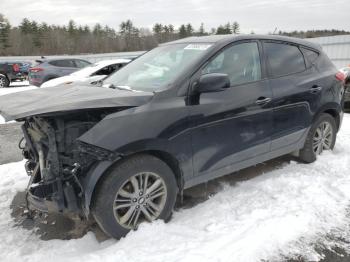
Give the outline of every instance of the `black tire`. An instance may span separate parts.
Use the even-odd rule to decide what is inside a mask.
[[[299,159],[307,163],[311,163],[315,161],[317,157],[317,153],[314,150],[314,139],[316,134],[316,130],[320,127],[321,124],[325,123],[329,123],[330,127],[332,128],[333,136],[332,136],[329,148],[331,150],[333,150],[336,140],[337,129],[336,122],[334,118],[334,117],[329,114],[325,113],[322,113],[316,120],[309,131],[308,135],[305,142],[304,147],[300,150],[299,155]]]
[[[116,217],[114,209],[117,195],[126,183],[137,174],[151,172],[157,174],[163,181],[166,188],[166,197],[164,196],[165,203],[158,218],[167,222],[170,218],[175,204],[178,188],[174,174],[167,164],[152,155],[135,155],[123,161],[110,171],[97,186],[93,197],[92,214],[95,220],[103,231],[108,235],[117,239],[124,237],[131,230],[119,223]]]
[[[8,79],[5,75],[1,75],[0,73],[0,88],[7,87],[9,87],[10,83],[10,81]]]

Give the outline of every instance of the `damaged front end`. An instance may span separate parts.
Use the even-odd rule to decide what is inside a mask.
[[[53,212],[74,213],[81,214],[82,210],[84,191],[82,184],[82,180],[84,176],[88,171],[97,161],[114,159],[113,153],[107,150],[78,142],[77,138],[94,126],[98,122],[109,112],[79,112],[79,114],[60,115],[43,117],[28,117],[22,127],[25,142],[21,147],[23,151],[23,155],[27,160],[25,167],[30,179],[27,190],[27,202],[29,210],[37,210],[43,212]]]

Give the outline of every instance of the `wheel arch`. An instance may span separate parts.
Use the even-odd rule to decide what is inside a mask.
[[[326,113],[329,114],[334,117],[334,118],[336,122],[336,126],[338,131],[339,130],[340,124],[340,116],[339,112],[336,111],[338,110],[332,109],[328,109],[326,110],[322,113]]]
[[[160,150],[146,150],[142,151],[134,152],[128,155],[119,157],[119,158],[112,162],[107,161],[103,161],[97,164],[87,175],[84,182],[83,182],[85,190],[84,191],[84,207],[83,209],[86,216],[89,215],[98,186],[111,171],[118,165],[127,160],[138,155],[150,155],[155,157],[159,159],[169,166],[169,167],[173,172],[180,192],[183,189],[184,185],[183,171],[182,170],[178,160],[173,155],[168,152]]]
[[[11,82],[9,76],[4,72],[0,72],[0,76],[4,76],[6,78],[8,82]]]
[[[337,130],[339,130],[341,123],[341,107],[339,104],[335,103],[331,103],[324,106],[314,115],[313,122],[323,113],[326,113],[330,115],[335,118]]]

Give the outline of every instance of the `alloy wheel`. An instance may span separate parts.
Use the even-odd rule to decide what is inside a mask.
[[[330,150],[331,148],[333,137],[333,129],[330,123],[325,121],[319,125],[315,131],[313,139],[313,150],[316,155],[320,155],[324,150]]]
[[[150,172],[142,172],[131,177],[118,189],[113,206],[114,215],[119,224],[125,228],[130,229],[135,229],[141,223],[145,221],[151,222],[159,217],[165,205],[167,197],[167,189],[164,180],[157,174]]]
[[[6,83],[4,78],[2,77],[0,77],[0,88],[6,87],[5,86]]]

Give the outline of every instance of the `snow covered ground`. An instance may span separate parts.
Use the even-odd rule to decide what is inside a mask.
[[[25,81],[21,82],[15,82],[11,83],[11,86],[7,88],[0,88],[0,96],[12,93],[24,91],[34,89],[38,87],[28,85],[30,84],[27,82],[29,81]],[[0,115],[0,124],[4,124],[5,122],[4,118]]]
[[[1,261],[133,261],[168,261],[241,261],[279,261],[283,258],[303,257],[308,261],[317,261],[323,256],[315,250],[326,249],[338,246],[350,252],[350,246],[336,239],[350,239],[350,216],[349,212],[350,194],[350,115],[346,115],[334,151],[325,153],[314,163],[309,165],[293,162],[283,164],[280,168],[248,180],[231,185],[223,183],[221,190],[208,200],[189,209],[181,209],[175,212],[172,220],[165,225],[161,220],[151,224],[142,224],[138,231],[132,232],[121,241],[109,240],[99,243],[92,232],[80,239],[72,240],[58,240],[42,241],[33,231],[17,226],[11,217],[10,204],[17,191],[24,191],[28,179],[23,168],[23,162],[0,165],[0,247]]]

